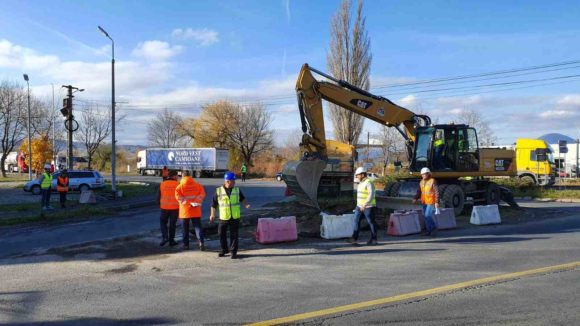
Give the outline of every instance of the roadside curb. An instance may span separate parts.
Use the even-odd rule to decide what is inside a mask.
[[[530,200],[540,202],[553,202],[572,203],[580,203],[580,199],[570,198],[562,198],[558,199],[554,198],[541,198],[523,197],[516,197],[513,199],[520,200]]]

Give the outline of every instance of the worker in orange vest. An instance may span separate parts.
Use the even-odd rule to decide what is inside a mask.
[[[167,166],[164,166],[162,170],[162,176],[163,180],[167,179],[169,176],[169,168],[168,170]]]
[[[415,204],[420,197],[423,211],[425,221],[426,231],[423,235],[434,235],[436,230],[436,224],[433,216],[439,208],[439,194],[436,180],[432,177],[430,169],[426,167],[421,169],[422,179],[418,190],[413,200]]]
[[[160,223],[162,236],[162,240],[159,246],[163,246],[169,242],[170,247],[178,244],[175,240],[176,225],[179,213],[179,204],[175,195],[175,191],[179,183],[177,180],[177,171],[171,171],[168,176],[160,185],[158,195],[158,202],[161,211],[160,216]]]
[[[179,217],[182,221],[183,235],[183,250],[189,250],[189,226],[190,220],[194,228],[201,252],[205,250],[201,217],[202,213],[201,206],[206,195],[204,188],[191,177],[191,173],[188,171],[184,171],[182,180],[175,190],[175,197],[179,203]]]
[[[66,169],[64,169],[58,177],[57,180],[57,190],[60,196],[60,202],[61,208],[65,208],[66,199],[67,193],[69,189],[69,181],[68,174]]]

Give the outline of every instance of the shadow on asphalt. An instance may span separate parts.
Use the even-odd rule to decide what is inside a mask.
[[[438,239],[426,242],[424,243],[487,243],[485,244],[494,243],[504,243],[525,241],[532,240],[539,240],[550,239],[547,237],[491,237],[473,238],[463,237],[461,238]]]
[[[256,253],[248,254],[247,252],[243,254],[238,254],[238,259],[244,259],[262,257],[281,257],[304,256],[324,255],[333,256],[351,255],[374,254],[390,253],[399,252],[423,252],[444,251],[448,249],[384,249],[375,249],[353,250],[324,251],[311,252],[307,253],[269,254],[264,254]],[[373,246],[376,248],[377,246]]]
[[[0,326],[5,325],[14,325],[18,326],[29,325],[34,326],[38,325],[61,326],[77,325],[90,326],[97,325],[102,326],[102,325],[106,326],[139,325],[166,325],[179,323],[178,320],[163,318],[146,318],[124,319],[95,318],[77,318],[75,319],[71,319],[56,321],[19,322],[12,322],[5,324],[0,322]]]

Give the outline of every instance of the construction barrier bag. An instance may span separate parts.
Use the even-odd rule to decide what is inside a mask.
[[[273,218],[262,218],[258,219],[256,234],[256,242],[263,244],[296,241],[298,237],[297,234],[296,216],[287,216],[289,217]]]
[[[451,229],[456,228],[456,221],[453,208],[441,208],[437,210],[439,210],[439,214],[435,214],[433,215],[437,228],[442,230],[445,229]]]
[[[81,194],[79,198],[79,203],[82,204],[87,204],[96,203],[96,197],[93,191],[92,190],[88,190],[88,191],[81,192]]]
[[[425,219],[422,208],[417,208],[419,209],[405,210],[395,210],[394,213],[398,213],[415,212],[417,213],[421,229],[421,230],[425,230],[426,228],[425,223]]]
[[[325,239],[336,239],[352,237],[354,230],[354,214],[336,215],[329,215],[321,212],[322,219],[322,223],[320,227],[320,236]]]
[[[478,225],[495,224],[501,224],[501,219],[498,207],[498,205],[488,205],[486,206],[474,206],[472,212],[470,222],[472,224]]]
[[[387,234],[393,236],[401,236],[419,233],[421,232],[421,228],[417,211],[406,211],[403,213],[392,213],[389,219],[387,229]]]

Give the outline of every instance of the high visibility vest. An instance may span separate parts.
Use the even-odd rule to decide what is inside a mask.
[[[191,206],[190,203],[193,202],[200,204],[202,203],[205,196],[205,192],[203,186],[202,186],[190,177],[187,176],[182,178],[181,183],[176,187],[175,192],[175,198],[179,201],[184,201],[184,203],[179,205],[179,218],[201,218],[202,213],[201,206]]]
[[[240,219],[241,217],[239,195],[239,187],[234,187],[231,192],[229,197],[224,187],[223,186],[216,189],[216,193],[219,207],[219,216],[220,220]]]
[[[246,173],[247,172],[247,168],[244,164],[241,168],[241,173]]]
[[[171,179],[163,181],[160,185],[160,208],[166,210],[179,210],[179,204],[175,196],[175,190],[179,184],[179,182],[175,180]]]
[[[436,140],[434,142],[434,147],[438,147],[444,145],[444,141],[440,139]]]
[[[428,205],[432,205],[436,203],[434,184],[434,180],[435,179],[431,178],[426,181],[421,179],[420,183],[421,193],[421,199],[422,203]]]
[[[459,151],[466,151],[467,147],[466,149],[466,144],[465,140],[459,140],[458,143],[458,147]]]
[[[68,192],[69,184],[69,178],[67,177],[59,176],[57,179],[57,191],[60,192]]]
[[[366,178],[366,179],[359,183],[357,190],[357,206],[362,207],[362,205],[366,203],[370,195],[370,194],[367,188],[367,186],[369,183],[373,190],[375,190],[375,188],[374,184],[370,179]],[[376,196],[373,196],[373,197],[370,202],[370,206],[376,206]]]
[[[41,189],[50,189],[51,187],[53,178],[51,174],[45,172],[43,175],[44,177],[41,184]]]

